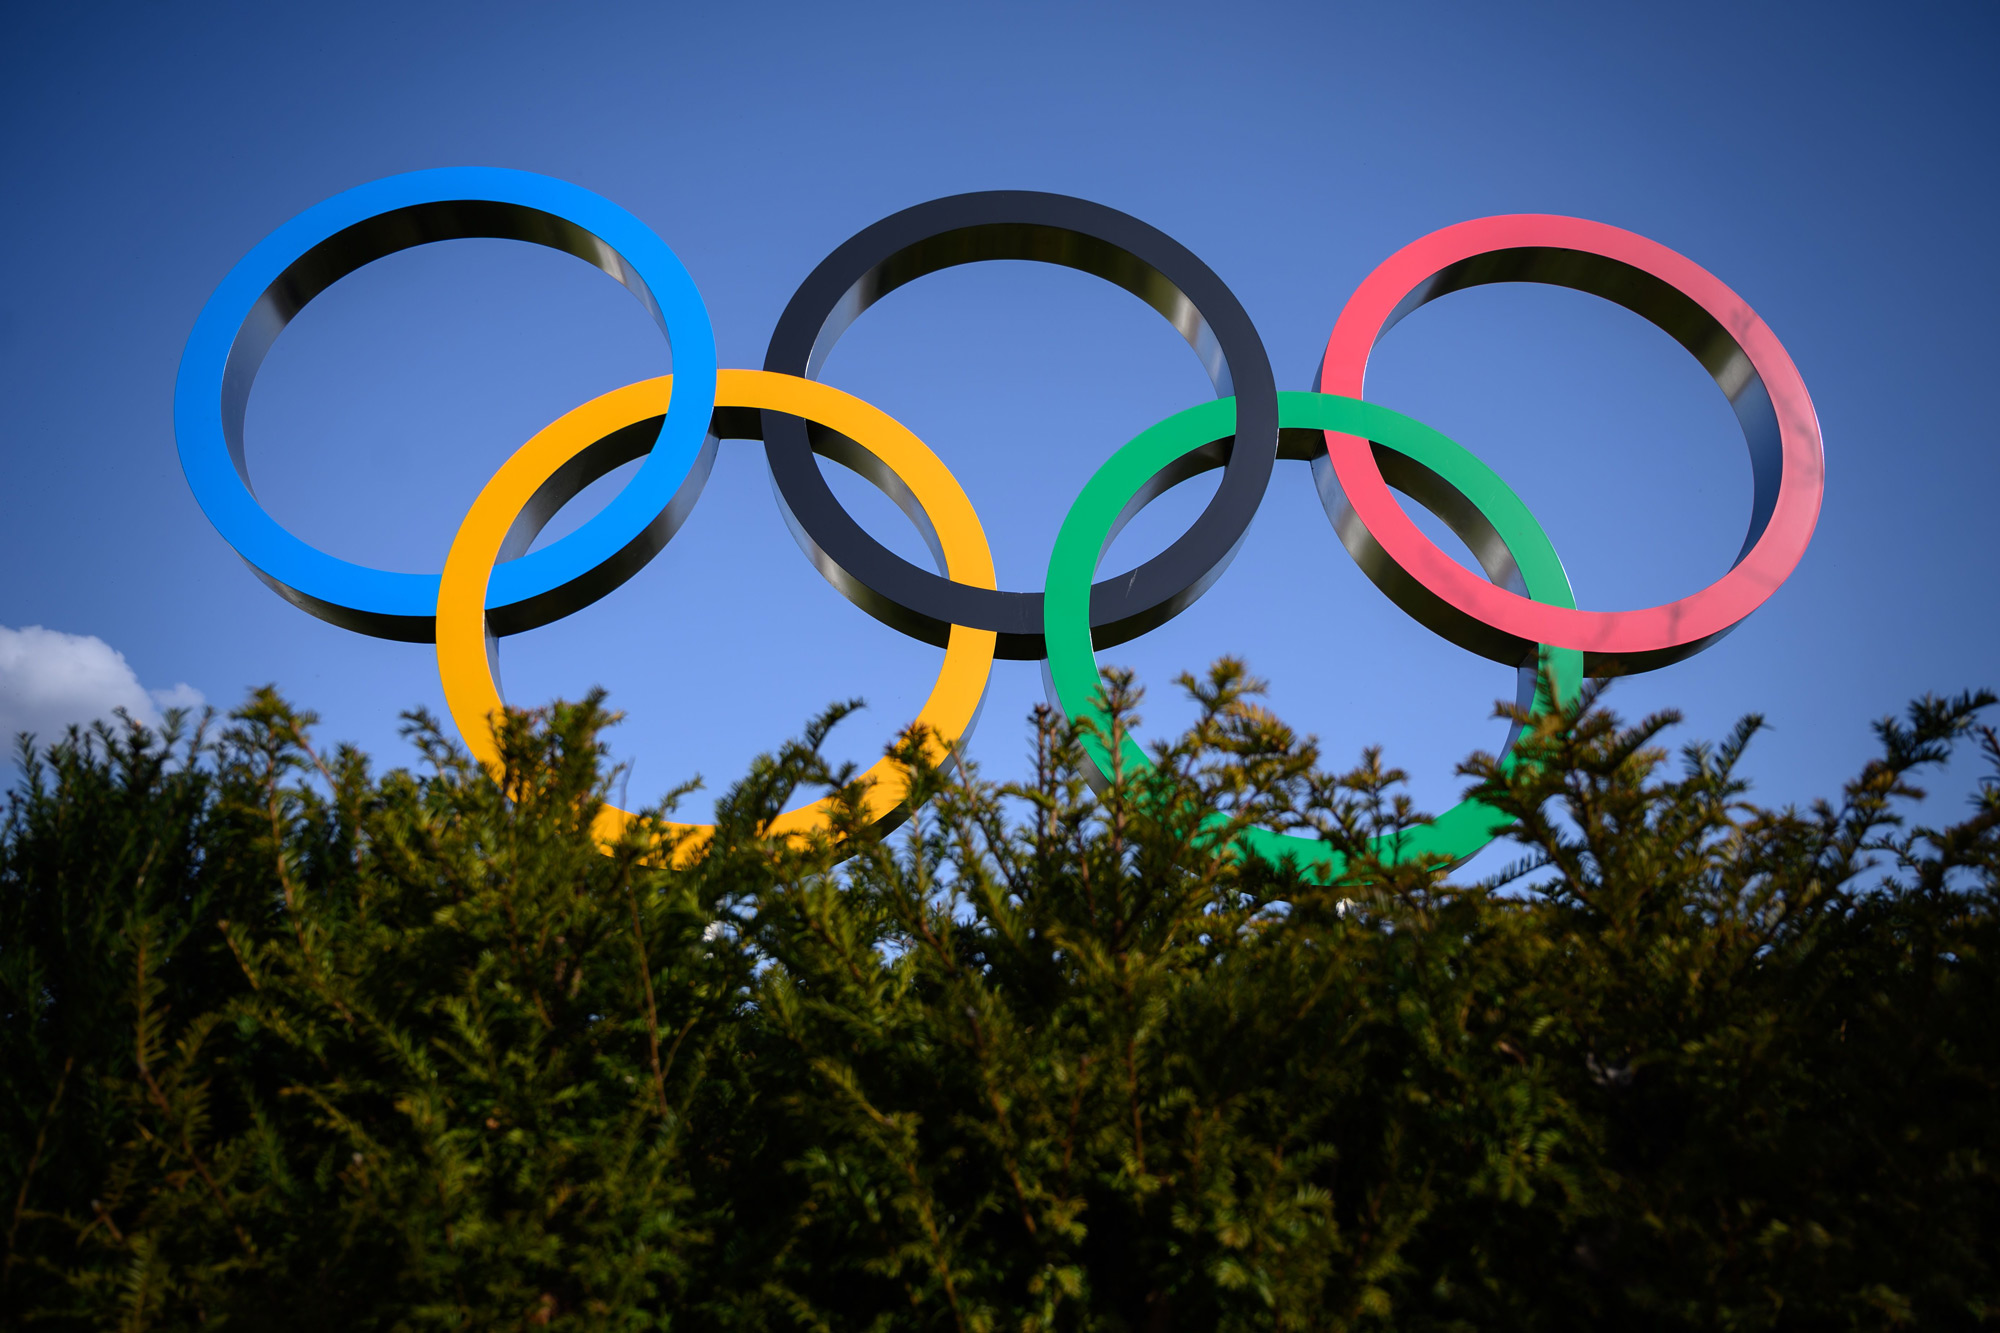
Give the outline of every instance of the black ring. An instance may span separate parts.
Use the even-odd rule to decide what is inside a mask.
[[[1006,259],[1052,263],[1099,276],[1131,292],[1166,317],[1199,354],[1220,396],[1236,395],[1238,432],[1215,495],[1185,534],[1137,569],[1092,586],[1092,638],[1099,648],[1121,643],[1163,624],[1198,599],[1229,564],[1262,500],[1278,451],[1279,421],[1275,380],[1261,338],[1237,298],[1201,260],[1162,232],[1124,213],[1075,197],[1028,191],[991,191],[953,196],[914,206],[869,226],[830,254],[796,291],[775,328],[764,369],[811,378],[848,324],[889,291],[929,273],[961,264]],[[953,625],[997,631],[999,657],[1029,660],[1043,658],[1042,593],[971,588],[913,564],[879,544],[842,507],[819,469],[807,423],[767,410],[763,422],[767,454],[780,505],[801,547],[835,586],[870,614],[909,635],[941,646]]]

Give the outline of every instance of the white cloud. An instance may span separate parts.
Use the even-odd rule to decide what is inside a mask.
[[[156,726],[165,707],[200,707],[205,700],[200,692],[184,682],[162,690],[145,690],[123,655],[96,636],[70,634],[31,625],[17,630],[0,625],[0,747],[10,756],[15,736],[22,731],[33,732],[43,746],[56,741],[68,725],[109,717],[120,707],[137,719]]]

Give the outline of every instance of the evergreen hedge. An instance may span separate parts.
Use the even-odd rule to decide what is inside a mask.
[[[852,770],[832,771],[818,752],[836,708],[726,794],[715,840],[679,870],[657,818],[606,857],[589,833],[610,781],[601,697],[506,719],[503,778],[485,775],[424,716],[410,719],[421,768],[377,775],[355,750],[315,748],[311,717],[264,690],[228,718],[92,728],[23,758],[0,838],[0,1321],[33,1328],[1059,1330],[1971,1327],[2000,1320],[1999,784],[1989,778],[1961,823],[1907,825],[1918,771],[1973,743],[2000,778],[1990,694],[1924,700],[1878,727],[1882,753],[1831,803],[1779,811],[1750,804],[1737,766],[1759,723],[1668,758],[1665,714],[1628,726],[1595,699],[1526,730],[1518,767],[1476,754],[1461,770],[1479,798],[1516,819],[1521,864],[1483,884],[1452,884],[1441,866],[1376,860],[1367,843],[1419,819],[1375,751],[1344,775],[1254,702],[1255,683],[1229,661],[1195,682],[1200,719],[1142,774],[1093,790],[1071,725],[1038,716],[1032,782],[999,788],[970,773],[918,772],[921,814],[879,844],[773,840],[768,818],[818,788],[842,791],[845,829],[862,823]],[[1315,831],[1352,858],[1335,885],[1233,850],[1246,826]],[[1132,723],[1138,692],[1115,672],[1105,682],[1114,729]]]

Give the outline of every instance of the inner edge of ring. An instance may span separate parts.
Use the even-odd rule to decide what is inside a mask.
[[[1769,391],[1746,349],[1720,318],[1669,281],[1631,263],[1605,255],[1557,246],[1514,246],[1484,252],[1451,262],[1409,290],[1393,307],[1373,337],[1376,344],[1404,317],[1441,296],[1478,286],[1518,281],[1568,288],[1609,301],[1643,318],[1689,352],[1724,392],[1740,425],[1750,457],[1753,481],[1752,509],[1745,539],[1729,568],[1738,567],[1763,537],[1775,510],[1783,474],[1783,432]]]
[[[500,547],[500,561],[524,555],[551,520],[584,490],[620,466],[643,457],[651,448],[665,415],[652,414],[617,428],[573,454],[539,485],[509,527]],[[940,574],[949,577],[948,561],[936,525],[906,482],[870,449],[843,433],[810,419],[782,413],[805,424],[814,452],[855,472],[884,493],[913,524],[933,556]],[[715,408],[703,449],[704,462],[683,489],[699,490],[721,439],[762,442],[762,411],[771,410],[732,405]],[[496,634],[503,636],[539,626],[502,624]],[[489,607],[489,634],[496,611]]]
[[[339,280],[383,257],[425,244],[457,239],[497,239],[527,242],[572,255],[613,277],[637,296],[657,324],[664,320],[657,301],[641,277],[610,244],[580,225],[531,205],[485,200],[439,200],[406,205],[354,223],[321,240],[287,265],[257,298],[233,338],[224,363],[221,410],[223,432],[231,461],[246,488],[254,495],[245,455],[244,424],[253,381],[279,335],[305,306]]]
[[[1159,268],[1119,245],[1086,232],[1054,224],[997,222],[971,225],[936,233],[897,250],[858,276],[834,304],[816,334],[806,362],[805,378],[815,378],[834,346],[858,317],[889,293],[924,276],[965,265],[1008,260],[1045,263],[1096,277],[1132,294],[1165,318],[1195,351],[1220,398],[1234,395],[1233,378],[1225,353],[1195,302]]]
[[[1468,497],[1440,473],[1389,445],[1370,440],[1371,453],[1387,484],[1424,507],[1468,547],[1490,582],[1523,597],[1530,596],[1516,557],[1493,524]],[[1097,582],[1097,569],[1125,526],[1155,500],[1183,483],[1225,465],[1233,436],[1224,436],[1183,453],[1166,463],[1135,491],[1111,523],[1093,564],[1092,581]],[[1317,427],[1281,427],[1279,459],[1309,462],[1324,504],[1332,471],[1324,443],[1325,430]],[[1516,707],[1526,714],[1537,701],[1543,652],[1539,650],[1516,667]],[[1525,724],[1518,717],[1511,724],[1500,754],[1510,753]],[[1327,512],[1338,533],[1341,519],[1330,504]],[[1053,698],[1052,678],[1044,667],[1045,684]],[[1097,645],[1093,626],[1092,652],[1117,645]]]

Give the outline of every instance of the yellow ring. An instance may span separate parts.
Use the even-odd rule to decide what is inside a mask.
[[[437,610],[436,648],[446,704],[472,755],[497,776],[501,767],[491,720],[505,708],[489,655],[490,639],[484,610],[490,576],[511,528],[532,497],[567,462],[614,432],[667,411],[672,376],[631,383],[580,406],[537,433],[500,467],[472,505],[453,540],[442,572]],[[991,552],[972,504],[943,462],[909,430],[877,408],[820,382],[770,372],[722,369],[717,380],[717,407],[772,409],[822,424],[861,446],[902,484],[926,521],[948,578],[985,588],[997,587]],[[953,626],[937,681],[915,720],[928,729],[928,752],[933,763],[945,763],[976,717],[995,655],[996,633]],[[902,809],[908,794],[908,772],[886,756],[864,774],[869,825],[877,826]],[[834,799],[831,795],[780,815],[772,824],[774,834],[797,834],[827,827]],[[607,804],[593,828],[601,844],[619,842],[634,817]],[[712,837],[713,825],[677,824],[668,828],[687,834],[675,859],[686,860]]]

